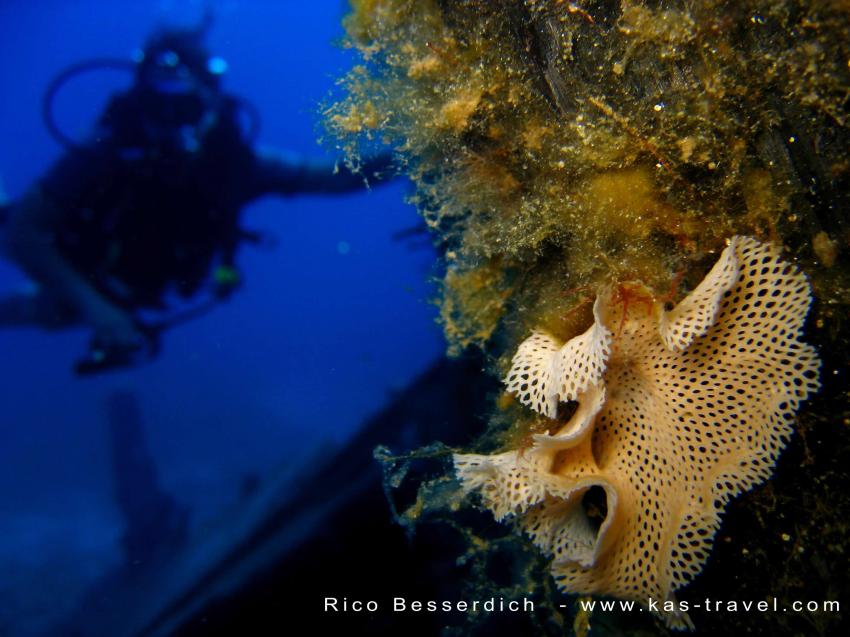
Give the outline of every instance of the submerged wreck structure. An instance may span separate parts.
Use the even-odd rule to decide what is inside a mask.
[[[434,510],[482,505],[505,523],[520,552],[531,541],[545,557],[542,571],[523,570],[520,590],[550,591],[550,574],[562,592],[658,603],[659,629],[738,627],[753,634],[811,626],[824,633],[841,615],[816,609],[793,616],[689,615],[675,593],[695,591],[695,599],[730,594],[728,580],[736,581],[736,599],[835,599],[847,593],[848,443],[850,412],[847,389],[850,222],[850,6],[842,2],[664,0],[352,0],[346,39],[362,59],[342,82],[346,94],[326,110],[327,126],[354,165],[373,143],[389,144],[417,188],[413,198],[442,252],[440,312],[451,355],[481,349],[489,375],[505,380],[504,392],[493,396],[484,435],[446,456],[444,480],[457,478],[453,497],[426,480],[403,520],[412,525]],[[571,617],[577,633],[586,632],[591,618],[583,610]],[[634,615],[620,632],[643,629]]]

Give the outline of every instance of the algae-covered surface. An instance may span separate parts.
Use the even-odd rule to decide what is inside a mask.
[[[850,211],[850,6],[845,2],[755,2],[588,0],[352,0],[345,43],[358,51],[361,61],[341,83],[345,94],[326,109],[326,126],[354,164],[375,143],[390,146],[416,187],[412,196],[441,251],[439,308],[450,355],[481,348],[487,357],[487,373],[503,379],[518,345],[537,327],[565,342],[589,327],[593,299],[602,285],[642,280],[658,303],[675,303],[698,284],[733,235],[748,235],[783,246],[786,256],[810,278],[814,298],[804,337],[820,350],[822,389],[799,413],[796,434],[770,482],[733,502],[704,573],[682,593],[686,597],[725,596],[740,599],[828,600],[847,595],[848,446],[850,411],[847,379]],[[797,613],[694,613],[699,630],[824,634],[838,625],[842,613],[816,611]],[[492,397],[486,434],[469,444],[478,452],[529,446],[530,434],[543,431],[548,424],[505,394]],[[456,509],[458,496],[425,484],[415,514],[435,508]],[[616,631],[666,630],[646,617],[627,616]],[[589,618],[560,608],[560,625],[583,631]],[[543,569],[523,584],[552,588]]]

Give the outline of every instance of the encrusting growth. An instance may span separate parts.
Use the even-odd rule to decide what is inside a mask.
[[[552,572],[560,587],[569,592],[609,595],[645,604],[650,597],[662,605],[675,601],[674,593],[702,571],[725,504],[736,495],[767,479],[792,430],[792,420],[801,402],[818,389],[819,359],[813,347],[799,340],[811,298],[808,280],[794,266],[782,260],[778,247],[747,237],[732,237],[716,265],[691,293],[669,312],[638,282],[605,289],[595,301],[593,326],[565,344],[538,330],[517,349],[506,383],[522,403],[549,418],[556,418],[558,402],[577,401],[577,410],[554,434],[536,434],[532,448],[491,455],[457,454],[453,461],[466,491],[478,490],[498,520],[513,514],[537,546],[553,558]],[[602,524],[596,525],[583,506],[583,497],[594,486],[604,491],[606,507]],[[662,616],[672,628],[693,628],[690,618],[670,604]],[[624,285],[631,297],[647,302],[622,303]]]
[[[476,452],[500,455],[457,455],[454,466],[466,490],[476,489],[497,518],[510,517],[553,561],[552,571],[564,589],[664,603],[703,567],[726,500],[767,478],[798,414],[800,434],[783,469],[776,472],[771,489],[743,497],[730,517],[716,569],[700,576],[699,591],[717,595],[731,572],[738,598],[828,599],[847,590],[848,444],[850,409],[846,387],[850,288],[848,202],[850,129],[847,2],[820,3],[695,0],[352,0],[345,43],[358,52],[360,61],[342,81],[343,97],[325,111],[328,129],[354,165],[380,141],[391,147],[416,188],[411,197],[438,247],[439,309],[449,355],[483,353],[483,373],[505,378],[507,388],[469,429],[487,427],[472,443]],[[503,589],[488,567],[496,555],[527,556],[530,541],[457,513],[442,481],[425,472],[409,514],[417,525],[449,517],[468,547],[458,564],[467,585],[484,594]],[[814,611],[784,614],[702,613],[693,617],[707,632],[761,634],[828,632],[841,616]],[[570,619],[534,564],[508,578],[518,591],[535,590],[546,613],[526,618],[536,634],[560,635]],[[823,361],[821,400],[802,409],[798,404],[817,387],[817,357],[799,334],[810,299],[809,284],[791,263],[806,273],[817,301],[806,340],[818,345]],[[673,280],[692,293],[670,310],[657,294]],[[666,616],[671,625],[688,626],[686,616]],[[642,621],[633,614],[628,627],[640,633]],[[407,488],[418,480],[408,471]]]

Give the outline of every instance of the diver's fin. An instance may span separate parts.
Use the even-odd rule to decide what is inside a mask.
[[[189,509],[161,487],[154,457],[148,445],[146,432],[136,396],[131,392],[117,390],[108,396],[107,409],[115,502],[124,519],[124,531],[122,539],[125,560],[128,565],[145,563],[159,555],[172,552],[181,546],[188,531]]]
[[[11,207],[11,203],[6,192],[1,174],[0,177],[0,226],[5,224],[8,219],[8,215]]]

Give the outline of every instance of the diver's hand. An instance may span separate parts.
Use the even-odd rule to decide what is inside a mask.
[[[148,345],[148,338],[138,327],[129,314],[113,306],[105,305],[98,309],[92,320],[94,331],[92,342],[92,349],[99,349],[108,352],[132,352],[140,350]]]
[[[78,376],[88,376],[115,369],[131,367],[153,357],[158,350],[158,339],[155,331],[147,329],[135,322],[131,315],[111,305],[105,301],[100,301],[89,306],[89,319],[94,328],[94,333],[87,354],[76,362],[73,369]]]

